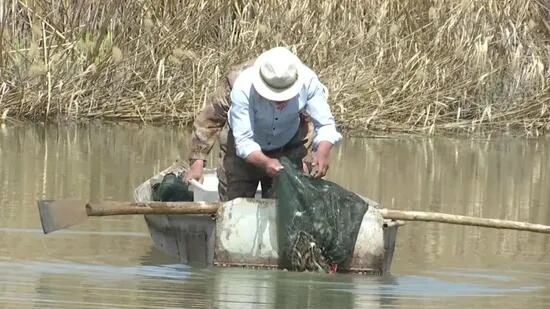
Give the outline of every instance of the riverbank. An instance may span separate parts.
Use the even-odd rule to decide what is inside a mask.
[[[411,0],[358,2],[354,1],[293,3],[270,1],[260,5],[241,1],[121,2],[73,2],[68,5],[37,0],[30,2],[7,1],[2,16],[0,63],[0,113],[4,118],[79,122],[93,119],[190,124],[229,66],[251,58],[274,45],[290,46],[310,66],[317,72],[330,91],[330,104],[341,129],[351,134],[367,132],[411,132],[418,133],[500,131],[513,130],[528,135],[544,135],[550,128],[550,3],[546,0],[505,2],[498,1],[420,2]]]

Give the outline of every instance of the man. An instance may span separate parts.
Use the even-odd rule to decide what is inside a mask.
[[[230,129],[228,133],[227,148],[222,164],[226,172],[227,190],[225,198],[229,200],[239,197],[253,197],[259,181],[262,185],[262,197],[271,197],[272,178],[283,168],[278,159],[283,156],[288,156],[300,169],[306,152],[299,140],[300,112],[305,110],[311,118],[315,129],[313,165],[315,170],[313,176],[319,178],[325,175],[329,166],[329,156],[332,146],[341,139],[341,134],[337,132],[334,119],[327,103],[326,89],[315,73],[304,64],[287,48],[279,47],[267,51],[258,57],[253,66],[242,71],[236,79],[230,94],[231,104],[228,120]]]
[[[189,159],[189,168],[184,176],[186,182],[192,179],[202,182],[202,180],[207,158],[217,138],[220,146],[220,164],[225,154],[227,147],[227,125],[228,111],[231,103],[230,96],[231,89],[237,77],[243,70],[252,66],[256,59],[253,59],[246,62],[234,66],[230,69],[228,74],[221,79],[216,90],[208,96],[207,103],[200,112],[194,122],[194,127],[191,138]],[[300,141],[308,151],[308,155],[304,159],[304,161],[310,162],[313,131],[313,126],[308,116],[304,113],[300,113],[300,130],[299,137]],[[225,171],[223,165],[219,164],[217,172],[220,184],[219,187],[220,197],[224,196],[226,189]]]

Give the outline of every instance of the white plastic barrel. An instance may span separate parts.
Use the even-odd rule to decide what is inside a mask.
[[[191,179],[189,189],[194,192],[194,201],[203,201],[208,202],[219,201],[218,186],[218,179],[216,173],[205,173],[203,182],[201,183],[195,180],[192,180]],[[261,186],[259,183],[256,194],[255,198],[261,198]]]

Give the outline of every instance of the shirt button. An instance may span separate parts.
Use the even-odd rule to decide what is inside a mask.
[[[268,141],[267,145],[271,145],[270,141],[269,143]]]
[[[275,130],[275,127],[273,127],[273,130]]]
[[[275,120],[278,120],[278,117],[276,117]]]

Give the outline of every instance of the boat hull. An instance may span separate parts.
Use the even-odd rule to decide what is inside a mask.
[[[145,219],[155,247],[180,260],[183,264],[233,267],[270,268],[278,267],[277,233],[275,200],[267,199],[249,199],[239,198],[224,204],[215,215],[146,215]],[[382,220],[374,202],[368,200],[370,207],[363,219],[354,250],[351,271],[380,275],[390,271],[398,228],[403,223],[399,221]],[[150,201],[150,185],[163,177],[157,177],[149,180],[136,189],[135,196],[136,201]]]

